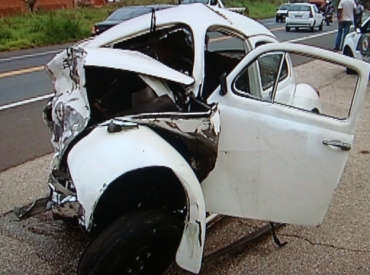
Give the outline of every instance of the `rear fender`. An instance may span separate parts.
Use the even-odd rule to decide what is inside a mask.
[[[99,199],[109,185],[116,179],[127,172],[147,167],[159,166],[171,169],[181,182],[187,195],[187,207],[188,211],[183,234],[176,256],[176,261],[179,266],[189,271],[197,273],[200,269],[205,236],[205,202],[200,184],[192,169],[184,159],[176,150],[157,134],[148,127],[132,124],[122,128],[121,132],[109,133],[106,126],[98,126],[88,135],[80,141],[71,149],[67,160],[70,173],[77,192],[78,200],[84,209],[85,228],[91,230],[93,214]]]
[[[293,101],[293,106],[306,110],[311,111],[315,111],[321,113],[322,109],[319,92],[315,90],[312,86],[309,85],[304,83],[301,83],[296,85]]]

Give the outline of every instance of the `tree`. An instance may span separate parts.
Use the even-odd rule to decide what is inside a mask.
[[[27,8],[30,12],[34,12],[35,11],[35,7],[37,0],[23,0],[23,1],[25,4]]]

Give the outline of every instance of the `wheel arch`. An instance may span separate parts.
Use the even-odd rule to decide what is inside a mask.
[[[343,54],[350,57],[354,57],[354,54],[350,46],[349,45],[345,45],[343,49]]]
[[[162,208],[169,212],[174,213],[178,218],[184,222],[187,214],[187,195],[180,180],[170,168],[161,166],[150,166],[126,172],[110,183],[96,203],[95,210],[92,219],[91,234],[96,235],[106,228],[111,223],[123,215],[139,210],[158,208]]]
[[[323,110],[322,109],[319,92],[314,89],[311,85],[304,83],[300,83],[296,85],[296,86],[294,94],[293,101],[292,105],[296,107],[301,108],[305,110],[314,111],[319,113]]]
[[[85,137],[78,142],[70,151],[67,158],[68,169],[77,192],[77,198],[84,211],[83,216],[86,230],[91,232],[96,207],[104,209],[101,199],[107,200],[112,197],[113,191],[129,190],[121,186],[123,180],[128,180],[131,189],[135,187],[133,183],[140,175],[146,179],[157,176],[159,180],[169,176],[171,180],[164,186],[175,185],[171,190],[179,194],[186,194],[186,216],[183,235],[176,256],[176,261],[178,265],[187,270],[196,273],[200,270],[205,238],[205,203],[203,193],[199,182],[193,170],[180,153],[158,134],[146,126],[137,125],[112,134],[107,131],[107,126],[100,126],[95,128]],[[175,208],[184,201],[182,197],[180,202],[170,201],[164,204],[166,208],[170,206]],[[156,183],[157,191],[163,189]],[[135,198],[130,207],[134,207]],[[104,213],[99,211],[98,217]],[[108,190],[107,197],[103,195]],[[150,195],[145,202],[150,201]],[[108,217],[106,224],[110,222]],[[180,185],[175,183],[181,183],[182,191]],[[142,182],[139,186],[143,186]]]

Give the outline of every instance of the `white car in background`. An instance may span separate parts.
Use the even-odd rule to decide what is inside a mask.
[[[319,31],[323,30],[324,19],[322,14],[319,11],[316,5],[312,4],[304,3],[298,3],[296,4],[292,4],[289,8],[287,17],[285,19],[285,28],[288,33],[293,27],[296,31],[301,28],[308,28],[312,33],[316,27]]]
[[[343,55],[355,58],[355,59],[362,60],[366,62],[370,62],[370,49],[369,45],[370,41],[370,16],[362,24],[361,28],[349,33],[345,38],[343,45]],[[348,68],[347,72],[352,72]]]

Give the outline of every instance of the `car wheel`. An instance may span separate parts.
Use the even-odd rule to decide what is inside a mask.
[[[310,31],[313,32],[314,32],[314,24],[311,28],[310,26]]]
[[[323,31],[323,21],[322,21],[319,27],[319,31]]]
[[[354,58],[352,57],[354,57],[351,51],[348,47],[346,47],[343,52],[344,55],[350,57]],[[357,73],[353,70],[347,67],[346,69],[346,73],[349,74],[354,75],[352,74],[356,74]]]
[[[180,242],[183,230],[183,223],[174,215],[163,210],[156,209],[142,212],[136,212],[120,218],[103,231],[95,240],[90,243],[83,253],[80,260],[78,268],[78,275],[116,275],[128,274],[147,275],[162,274],[175,258],[175,255]]]
[[[279,23],[279,19],[280,18],[276,17],[276,23]]]

